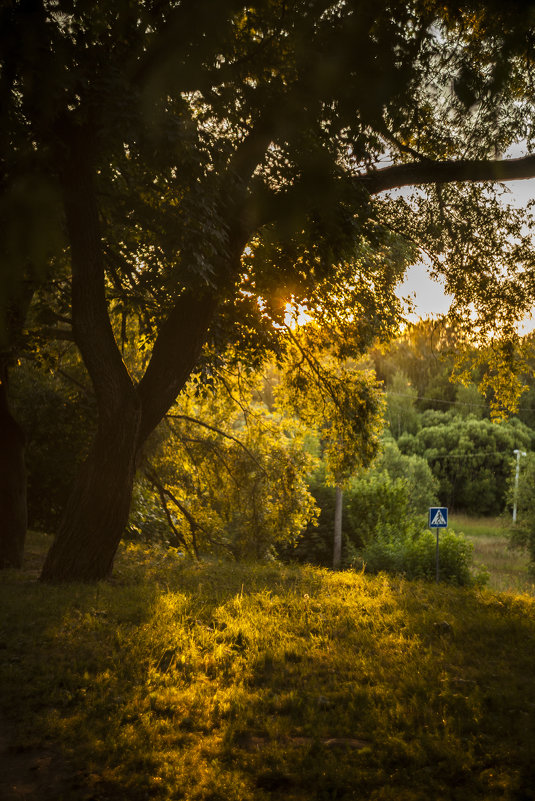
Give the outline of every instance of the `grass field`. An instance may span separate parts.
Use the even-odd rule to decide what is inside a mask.
[[[487,518],[469,517],[465,515],[450,515],[449,522],[450,528],[458,532],[463,532],[474,545],[474,565],[476,570],[485,569],[489,573],[488,587],[498,591],[526,592],[535,595],[535,577],[528,572],[529,558],[527,552],[509,548],[507,529],[511,522],[501,517]]]
[[[123,547],[112,581],[93,586],[46,587],[34,579],[45,540],[35,537],[30,543],[27,571],[0,574],[0,710],[11,743],[0,766],[0,798],[30,801],[140,801],[147,799],[199,801],[390,801],[422,801],[430,799],[518,801],[533,798],[535,735],[535,598],[352,573],[293,567],[186,563],[168,552]],[[26,766],[26,785],[9,795],[15,780],[13,770],[1,785],[7,758]]]

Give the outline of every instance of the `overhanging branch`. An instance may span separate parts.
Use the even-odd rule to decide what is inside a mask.
[[[355,185],[365,187],[371,195],[392,189],[410,186],[456,182],[504,182],[535,178],[535,155],[529,155],[522,158],[499,160],[426,161],[394,165],[370,172],[355,179]]]
[[[218,434],[223,437],[233,441],[244,450],[244,451],[249,457],[260,469],[265,475],[266,472],[258,460],[246,445],[237,438],[217,427],[195,418],[182,414],[172,414],[168,413],[165,418],[180,419],[201,426]]]

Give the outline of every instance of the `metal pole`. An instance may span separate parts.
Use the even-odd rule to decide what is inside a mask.
[[[518,448],[513,451],[516,455],[516,468],[515,475],[514,494],[513,517],[513,523],[516,523],[517,517],[517,503],[518,489],[519,477],[520,455],[525,456],[527,452],[521,452]]]
[[[438,584],[439,580],[439,533],[440,529],[436,527],[436,581]]]

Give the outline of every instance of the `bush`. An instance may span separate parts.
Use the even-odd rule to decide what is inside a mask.
[[[407,536],[402,534],[397,537],[380,536],[365,547],[360,554],[355,566],[371,573],[385,572],[404,575],[411,579],[434,579],[436,574],[436,535],[429,530],[421,530],[414,534]],[[448,532],[439,536],[439,574],[440,580],[461,585],[469,585],[473,580],[470,569],[472,554],[472,544],[461,535],[452,532]]]
[[[404,537],[415,532],[418,526],[415,519],[410,480],[400,477],[393,478],[384,470],[372,469],[353,479],[343,494],[343,505],[342,528],[343,544],[342,563],[346,566],[351,565],[362,549],[380,536],[394,537],[402,530]],[[335,488],[325,484],[325,473],[320,468],[309,481],[309,488],[320,511],[317,523],[310,524],[300,536],[296,545],[279,549],[278,554],[283,561],[294,561],[328,567],[332,566],[335,498]],[[423,485],[420,489],[422,499],[427,491]],[[410,460],[398,453],[400,459]]]
[[[387,433],[383,440],[381,455],[377,461],[377,470],[386,471],[391,479],[403,479],[407,488],[409,506],[414,513],[425,513],[430,506],[437,505],[438,499],[437,495],[439,482],[432,472],[426,459],[417,455],[405,455],[399,449],[395,440]]]
[[[355,548],[360,549],[381,537],[393,538],[400,532],[404,535],[412,532],[415,522],[413,513],[410,507],[408,485],[403,478],[391,478],[386,471],[378,472],[372,470],[361,476],[352,480],[348,492],[347,510],[349,519],[350,539]]]
[[[343,533],[343,565],[372,573],[385,572],[403,575],[411,579],[434,579],[436,574],[436,535],[428,529],[423,529],[411,503],[409,482],[401,478],[393,478],[385,471],[370,470],[361,476],[353,479],[344,494]],[[328,566],[332,564],[335,489],[324,485],[322,472],[317,472],[311,484],[311,491],[321,510],[317,527],[309,526],[294,548],[279,552],[282,559]],[[439,535],[440,580],[462,585],[473,583],[470,568],[472,556],[472,544],[461,535],[449,532]]]

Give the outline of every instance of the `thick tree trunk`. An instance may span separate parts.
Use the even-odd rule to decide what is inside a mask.
[[[133,388],[128,400],[119,407],[116,416],[107,420],[99,429],[91,452],[78,477],[54,542],[47,556],[41,578],[48,582],[79,581],[95,581],[107,577],[111,571],[116,551],[128,520],[135,469],[137,436],[141,417],[141,409],[136,393]]]
[[[135,467],[137,440],[141,417],[141,404],[137,389],[129,375],[114,337],[106,303],[104,260],[98,208],[91,161],[91,140],[81,132],[73,131],[68,156],[63,166],[62,181],[65,215],[71,250],[73,333],[93,383],[98,407],[99,421],[96,437],[90,454],[77,478],[53,545],[46,559],[41,578],[49,582],[72,581],[92,581],[104,578],[109,574],[118,545],[128,518]]]
[[[22,567],[27,524],[26,479],[24,456],[25,437],[21,428],[10,413],[7,396],[7,369],[0,366],[0,568],[12,567],[17,568]]]
[[[104,262],[96,197],[88,151],[83,141],[77,148],[75,141],[69,162],[62,177],[66,219],[71,248],[73,331],[93,384],[99,410],[99,426],[94,446],[76,482],[55,540],[46,560],[41,577],[47,582],[94,581],[107,577],[111,571],[115,554],[128,520],[137,457],[145,440],[173,403],[195,366],[217,308],[216,292],[186,292],[179,296],[157,338],[146,374],[138,386],[132,382],[115,341],[107,310],[104,274]]]

